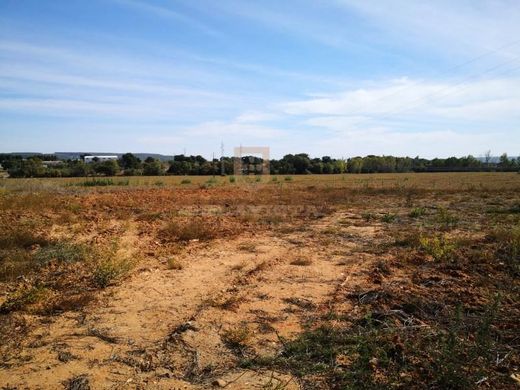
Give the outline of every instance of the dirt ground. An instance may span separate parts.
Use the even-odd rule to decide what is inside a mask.
[[[448,189],[419,188],[409,181],[401,186],[367,186],[355,189],[340,185],[288,183],[179,187],[40,190],[6,190],[1,194],[0,239],[2,270],[0,306],[0,389],[178,389],[423,388],[516,388],[520,383],[520,274],[518,245],[520,213],[520,175],[498,176],[501,185],[484,187],[450,184]],[[330,342],[337,333],[342,340]]]

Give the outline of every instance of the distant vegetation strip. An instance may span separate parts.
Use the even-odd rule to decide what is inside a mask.
[[[207,160],[201,156],[193,156],[177,155],[167,162],[151,157],[142,160],[132,153],[125,153],[117,159],[87,163],[81,159],[58,160],[55,154],[48,155],[28,156],[9,154],[0,154],[0,172],[15,178],[28,177],[75,177],[124,175],[129,176],[189,175],[213,175],[223,173],[228,176],[234,174],[234,158],[225,156],[221,159]],[[472,156],[426,159],[417,157],[371,156],[336,159],[326,156],[319,158],[311,158],[307,153],[285,155],[282,159],[270,159],[270,173],[280,175],[303,174],[377,173],[424,172],[467,172],[498,171],[511,172],[520,171],[520,157],[511,158],[504,154],[498,159],[490,158],[479,159]],[[247,174],[256,174],[260,169],[263,159],[253,156],[244,156],[242,160],[243,171]]]

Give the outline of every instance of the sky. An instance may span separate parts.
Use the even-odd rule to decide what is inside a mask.
[[[520,2],[516,0],[241,0],[0,0],[0,152],[33,151],[43,152],[72,151],[125,152],[219,155],[223,142],[225,155],[232,155],[234,146],[269,146],[272,158],[302,151],[316,157],[327,155],[340,158],[372,154],[405,156],[438,157],[493,154],[520,155]]]

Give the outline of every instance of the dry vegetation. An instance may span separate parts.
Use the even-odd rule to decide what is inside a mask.
[[[316,389],[343,388],[518,388],[520,380],[520,175],[511,173],[474,173],[466,174],[406,174],[248,178],[160,178],[130,178],[123,184],[84,186],[80,179],[0,180],[0,388],[210,388],[217,385],[229,388]]]

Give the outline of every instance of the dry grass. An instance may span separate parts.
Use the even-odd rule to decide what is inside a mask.
[[[290,262],[291,265],[300,266],[308,266],[312,265],[313,261],[311,259],[304,257],[298,257]]]

